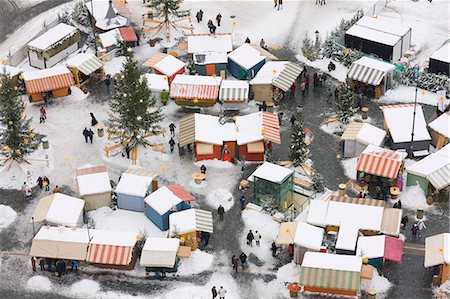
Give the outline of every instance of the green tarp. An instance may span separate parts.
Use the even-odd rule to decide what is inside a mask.
[[[300,272],[300,277],[299,284],[310,287],[319,288],[339,290],[343,290],[358,291],[360,288],[360,273],[358,272],[344,271],[327,269],[323,269],[307,267],[301,267]]]

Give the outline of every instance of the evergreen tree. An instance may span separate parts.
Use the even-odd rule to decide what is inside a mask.
[[[87,27],[91,26],[90,19],[90,14],[88,9],[86,5],[83,1],[78,1],[75,5],[73,10],[71,14],[72,19],[79,24],[84,26]]]
[[[60,13],[58,13],[58,18],[59,22],[69,25],[71,25],[71,18],[68,10],[66,9]]]
[[[308,59],[312,61],[316,59],[315,53],[316,51],[314,44],[310,37],[309,37],[307,33],[306,32],[305,36],[302,41],[302,45],[301,50],[303,55]]]
[[[349,82],[345,81],[341,86],[339,91],[338,98],[336,105],[336,111],[341,122],[346,123],[348,122],[349,118],[355,114],[356,110],[353,108],[356,96]]]
[[[296,167],[306,160],[309,150],[306,143],[306,134],[304,128],[303,120],[302,119],[301,114],[298,114],[292,130],[291,138],[290,153],[290,158]]]
[[[277,156],[274,152],[273,150],[268,150],[267,153],[266,157],[266,161],[271,163],[275,163],[279,162],[279,158]]]
[[[109,101],[109,114],[108,125],[112,131],[118,133],[115,141],[122,142],[129,139],[131,148],[141,145],[145,146],[150,145],[144,136],[149,133],[156,133],[159,128],[159,123],[162,118],[161,111],[154,107],[155,103],[155,99],[148,88],[146,78],[142,77],[137,65],[137,60],[135,60],[130,51],[130,54],[124,63],[123,69],[117,77],[117,82],[114,93]]]
[[[31,118],[26,118],[24,112],[24,104],[18,95],[18,87],[14,85],[13,81],[9,75],[5,74],[0,74],[0,116],[2,121],[0,128],[0,140],[1,154],[7,158],[19,162],[19,163],[23,161],[24,157],[35,151],[39,147],[40,141],[37,136],[30,127]]]
[[[314,172],[314,173],[312,176],[313,186],[313,190],[320,193],[321,191],[322,193],[325,189],[325,185],[323,176],[319,173],[318,172]]]

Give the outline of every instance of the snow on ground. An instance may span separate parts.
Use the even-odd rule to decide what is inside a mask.
[[[386,297],[388,291],[393,285],[392,283],[388,281],[388,279],[384,277],[379,274],[377,269],[373,267],[373,276],[372,280],[362,279],[361,286],[361,290],[367,292],[367,291],[372,289],[376,291],[377,293],[377,298],[385,298],[385,295]]]
[[[402,204],[402,208],[404,208],[415,211],[419,205],[421,205],[425,207],[425,211],[430,209],[433,207],[429,205],[428,206],[425,195],[423,191],[418,184],[415,186],[410,186],[403,189],[399,196],[399,200],[401,200]]]
[[[341,160],[341,163],[344,169],[345,175],[350,178],[352,179],[356,179],[356,175],[357,163],[358,159],[356,156],[355,158],[345,159]]]
[[[271,243],[275,240],[278,233],[279,223],[274,221],[270,215],[260,212],[252,210],[242,210],[242,216],[245,227],[242,234],[241,239],[241,249],[247,256],[251,253],[257,256],[261,260],[265,263],[264,268],[272,267],[274,260],[271,254]],[[260,247],[256,246],[255,241],[253,241],[253,247],[248,246],[246,236],[250,229],[254,235],[257,230],[261,235]]]
[[[182,276],[188,276],[200,273],[210,269],[213,265],[214,257],[212,254],[199,250],[196,250],[191,253],[191,257],[187,259],[181,259],[178,269],[176,274]]]
[[[83,298],[87,296],[94,296],[99,292],[101,288],[99,283],[93,280],[88,279],[84,279],[74,283],[70,288],[72,297],[73,296],[79,298]]]
[[[148,237],[165,237],[168,232],[162,231],[149,220],[144,213],[118,209],[114,211],[108,207],[103,207],[96,210],[89,212],[89,216],[93,221],[95,228],[100,229],[120,231],[129,231],[143,234],[146,233]]]
[[[52,283],[48,277],[42,276],[40,275],[36,275],[27,280],[27,288],[32,291],[41,292],[48,292],[54,289]]]
[[[213,191],[207,195],[206,200],[207,204],[214,208],[218,208],[220,204],[224,207],[225,211],[227,211],[233,207],[234,203],[234,199],[232,194],[227,190],[219,188]]]
[[[108,75],[113,76],[120,72],[123,68],[123,65],[126,60],[126,57],[122,56],[118,56],[120,57],[113,57],[111,61],[105,62],[104,67],[105,75]]]
[[[258,294],[257,298],[290,298],[289,292],[285,284],[291,282],[298,282],[299,276],[299,271],[300,267],[291,262],[279,268],[277,272],[277,278],[267,283],[266,283],[261,279],[255,279],[252,284],[253,288]],[[299,294],[299,298],[306,298],[300,294]]]
[[[415,99],[415,87],[410,87],[402,85],[396,88],[388,90],[378,101],[381,104],[410,103],[414,103]],[[417,98],[417,102],[423,104],[431,105],[433,106],[437,106],[438,97],[436,93],[431,92],[420,89],[418,89]]]
[[[10,207],[5,205],[0,205],[0,231],[4,229],[10,225],[16,218],[17,217],[17,213]]]
[[[234,165],[230,162],[226,161],[222,161],[217,159],[212,159],[214,160],[204,160],[196,162],[193,164],[195,165],[199,167],[200,167],[203,165],[208,168],[208,167],[215,168],[223,168],[221,169],[233,168]]]
[[[310,66],[318,69],[328,74],[332,77],[341,82],[345,81],[347,77],[348,70],[349,69],[342,64],[328,58],[318,59],[314,61],[311,61],[304,57],[301,52],[295,56],[300,61]],[[328,69],[328,65],[331,61],[335,64],[336,68],[334,71],[329,72]]]
[[[320,128],[323,131],[329,134],[334,135],[342,135],[346,127],[342,122],[338,121],[331,121],[333,122],[328,122],[321,125]]]
[[[434,287],[433,289],[433,293],[435,297],[435,298],[446,299],[450,299],[450,280],[447,280],[447,281],[438,287]]]

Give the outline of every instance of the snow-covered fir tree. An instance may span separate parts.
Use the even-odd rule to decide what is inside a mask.
[[[336,111],[340,121],[344,123],[347,123],[350,117],[356,113],[356,109],[353,107],[355,101],[356,95],[347,79],[341,86],[339,90],[338,99],[336,105]]]
[[[319,173],[318,172],[314,172],[314,173],[312,176],[313,186],[313,190],[320,193],[321,191],[322,193],[325,189],[325,185],[323,176]]]
[[[128,140],[131,148],[141,145],[145,146],[150,145],[144,136],[149,133],[156,133],[159,128],[159,123],[162,118],[161,110],[155,107],[155,99],[148,88],[145,77],[141,77],[141,73],[137,65],[137,60],[130,54],[124,63],[123,70],[118,74],[114,93],[109,101],[109,117],[107,123],[110,129],[118,134],[115,141],[120,142]]]
[[[90,20],[90,14],[88,9],[86,5],[83,1],[78,1],[75,5],[71,14],[72,19],[77,23],[83,26],[88,27],[91,25]]]
[[[301,114],[298,114],[292,130],[291,138],[290,153],[290,159],[296,167],[302,163],[306,160],[309,150],[306,143],[306,135],[302,118]]]
[[[307,33],[306,32],[305,36],[302,41],[302,45],[301,50],[303,55],[308,59],[312,61],[316,59],[316,49],[313,42]]]
[[[13,160],[21,163],[25,157],[33,152],[39,147],[40,141],[31,127],[31,118],[26,118],[24,110],[24,104],[18,94],[18,88],[7,74],[0,74],[0,115],[1,119],[0,132],[0,145],[1,149],[0,153],[8,160]]]
[[[58,18],[59,22],[69,25],[71,25],[71,17],[69,11],[66,9],[60,13],[58,13]]]
[[[183,0],[149,0],[148,7],[153,9],[153,13],[156,18],[160,18],[164,21],[171,22],[172,16],[178,18],[185,17],[190,15],[190,10],[180,10],[180,6]]]

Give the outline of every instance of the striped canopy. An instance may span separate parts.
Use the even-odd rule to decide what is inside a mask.
[[[88,262],[101,264],[122,265],[126,265],[130,264],[132,256],[133,247],[129,246],[119,246],[99,244],[90,244],[88,254],[86,261]]]
[[[156,53],[155,55],[150,58],[146,61],[145,61],[143,65],[148,67],[152,67],[163,59],[170,54],[162,53]]]
[[[202,210],[198,209],[195,209],[196,227],[196,231],[206,232],[213,233],[213,224],[212,213],[209,211]]]
[[[275,79],[273,82],[273,85],[279,88],[285,92],[287,92],[301,73],[303,69],[301,66],[292,62],[289,62],[286,66]]]
[[[365,83],[371,85],[376,86],[380,84],[382,80],[386,73],[394,70],[395,68],[393,65],[377,60],[368,57],[364,57],[354,62],[353,62],[348,72],[347,77],[353,80]]]
[[[279,123],[278,114],[276,114],[268,112],[262,112],[263,126],[263,136],[265,140],[273,142],[281,145],[280,128]]]
[[[436,190],[440,190],[444,188],[450,184],[450,163],[449,163],[428,175],[427,174],[427,179],[433,186]]]
[[[246,101],[248,100],[249,88],[247,84],[247,87],[243,88],[237,87],[226,87],[226,89],[223,85],[220,89],[219,98],[219,100],[226,102],[229,101]]]
[[[67,66],[70,67],[75,67],[82,73],[87,76],[96,71],[102,67],[103,67],[103,63],[99,58],[92,54],[89,54],[81,53],[71,59],[67,62]]]
[[[195,142],[195,114],[194,114],[187,116],[180,119],[179,136],[179,143],[180,147],[182,147]]]
[[[358,159],[357,167],[357,171],[364,172],[373,175],[392,179],[396,178],[401,165],[404,158],[405,158],[406,154],[398,152],[369,145],[360,156]]]
[[[25,80],[26,89],[28,94],[33,94],[50,91],[56,90],[69,87],[74,85],[74,80],[71,72],[67,73],[51,76],[32,80]]]
[[[348,203],[364,205],[376,206],[381,207],[385,207],[386,203],[385,201],[376,199],[356,198],[349,197],[345,196],[340,196],[332,195],[330,198],[331,201],[341,202]]]
[[[300,277],[299,284],[308,287],[336,290],[341,290],[358,291],[360,288],[360,273],[358,272],[336,270],[307,267],[300,267]]]
[[[215,84],[213,85],[191,84],[183,84],[172,82],[170,93],[170,97],[174,99],[192,99],[196,98],[199,100],[216,100],[218,96],[219,86]]]

